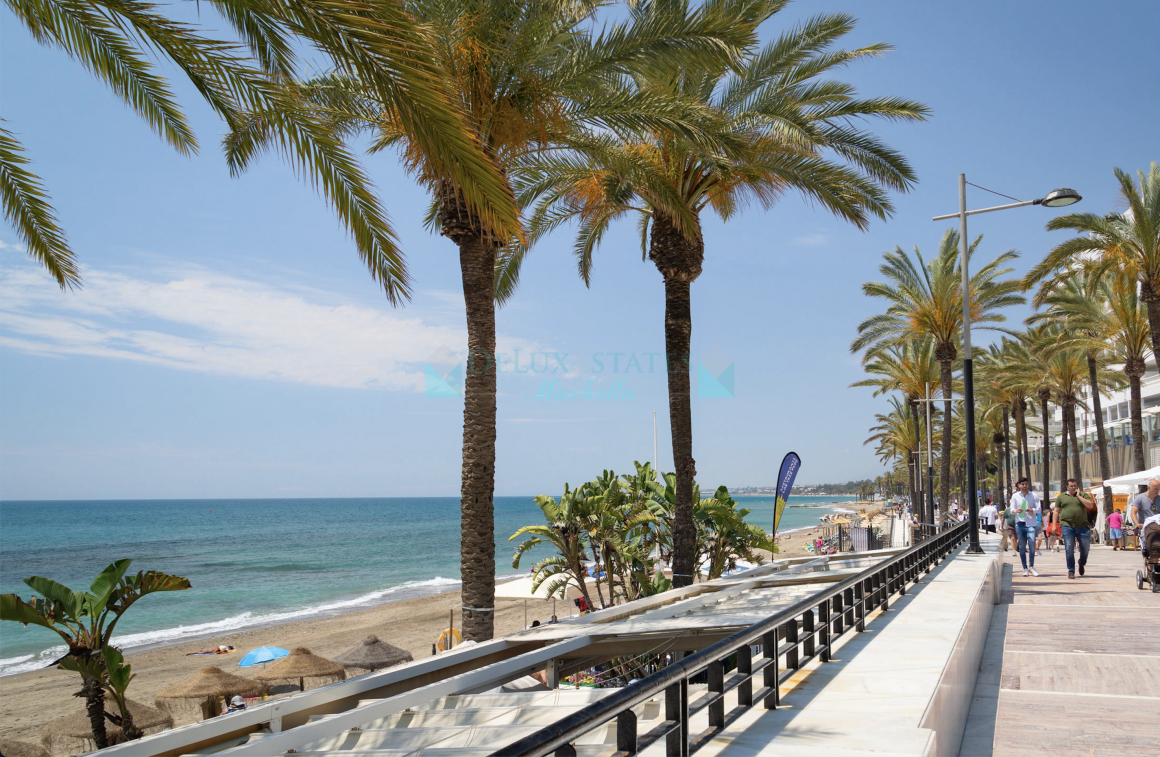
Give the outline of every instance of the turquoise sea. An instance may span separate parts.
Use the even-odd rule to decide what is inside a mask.
[[[116,558],[134,558],[132,569],[155,569],[188,577],[193,587],[187,591],[149,596],[137,603],[118,626],[117,643],[126,648],[214,636],[243,628],[336,614],[392,600],[456,588],[459,584],[459,498],[383,498],[377,499],[10,501],[0,503],[0,593],[30,594],[22,579],[32,575],[46,576],[76,589],[85,588],[95,575]],[[5,622],[0,629],[0,676],[40,668],[64,652],[56,635],[45,629]],[[495,502],[497,574],[512,576],[510,535],[522,526],[542,521],[532,497],[496,497]],[[796,508],[792,505],[841,503],[854,497],[792,497],[780,530],[810,527],[833,508]],[[752,510],[748,519],[769,529],[772,525],[773,497],[738,497],[738,502]],[[526,573],[537,554],[526,556],[518,573]]]

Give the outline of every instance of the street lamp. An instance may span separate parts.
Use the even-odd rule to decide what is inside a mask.
[[[960,224],[960,262],[962,275],[963,325],[963,370],[967,459],[966,463],[970,530],[970,543],[968,553],[978,554],[982,552],[979,542],[978,529],[977,476],[975,461],[975,430],[972,351],[970,336],[970,312],[968,254],[967,216],[1007,209],[1036,205],[1052,208],[1065,207],[1079,202],[1082,198],[1075,190],[1068,188],[1059,188],[1036,200],[1018,202],[970,211],[966,209],[966,183],[965,174],[959,174],[959,209],[957,213],[936,216],[932,219],[936,222],[958,217]]]

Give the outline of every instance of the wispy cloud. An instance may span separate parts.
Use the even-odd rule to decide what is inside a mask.
[[[829,239],[829,235],[822,233],[814,233],[797,237],[793,240],[793,244],[800,246],[819,246],[828,243]]]
[[[458,351],[467,341],[460,317],[449,317],[443,307],[435,317],[415,309],[400,310],[357,304],[339,294],[290,286],[280,286],[199,270],[178,271],[152,280],[131,275],[85,268],[83,290],[65,293],[39,268],[30,263],[4,266],[0,274],[0,348],[47,356],[85,355],[157,365],[175,369],[333,387],[424,391],[423,363],[441,344]],[[542,350],[538,345],[500,335],[500,349]]]

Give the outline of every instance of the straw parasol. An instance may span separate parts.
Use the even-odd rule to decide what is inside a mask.
[[[299,679],[300,690],[305,690],[304,682],[306,678],[330,678],[345,679],[345,670],[343,665],[316,655],[306,648],[298,647],[291,651],[289,655],[280,659],[256,675],[255,678],[262,681]]]
[[[0,739],[0,755],[7,757],[49,757],[49,752],[44,747],[29,743],[10,739]]]
[[[372,635],[366,637],[361,643],[336,657],[334,661],[348,668],[355,668],[367,670],[377,670],[412,661],[413,657],[411,653],[384,642]]]
[[[224,672],[219,667],[210,666],[201,669],[194,675],[159,691],[156,696],[155,702],[159,708],[169,710],[168,703],[164,700],[187,699],[202,700],[202,710],[203,718],[209,718],[220,714],[219,702],[222,697],[257,693],[262,687],[261,683],[252,679]]]
[[[89,741],[93,739],[91,724],[87,711],[83,710],[51,722],[46,728],[41,743],[51,752],[60,751],[52,743],[59,738],[71,738]],[[172,719],[167,713],[132,700],[127,700],[129,710],[133,717],[134,725],[143,731],[153,729],[162,730],[173,725]],[[106,719],[106,733],[110,743],[118,743],[121,738],[121,729]],[[116,713],[116,704],[110,700],[105,703],[106,709],[112,707],[112,711]]]

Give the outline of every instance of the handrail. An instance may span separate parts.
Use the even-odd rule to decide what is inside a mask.
[[[543,757],[555,751],[557,757],[575,757],[574,740],[617,717],[617,757],[634,755],[661,738],[667,738],[667,757],[688,757],[760,698],[767,710],[778,706],[778,686],[815,656],[828,663],[833,641],[852,628],[863,632],[866,614],[877,606],[885,610],[892,595],[905,593],[907,587],[968,537],[969,524],[965,522],[944,531],[883,562],[807,598],[688,657],[674,663],[591,704],[493,753],[490,757]],[[638,734],[633,707],[665,692],[665,721],[645,734]],[[707,672],[709,692],[690,704],[688,678]],[[710,729],[691,739],[689,724],[691,715],[708,707]],[[738,705],[727,715],[725,711],[725,691],[738,689]],[[724,669],[726,659],[737,654],[737,671],[726,679]],[[764,686],[755,693],[752,678],[762,670]],[[759,642],[762,648],[762,660],[753,661],[753,646]],[[779,670],[780,657],[785,657],[785,671]]]

